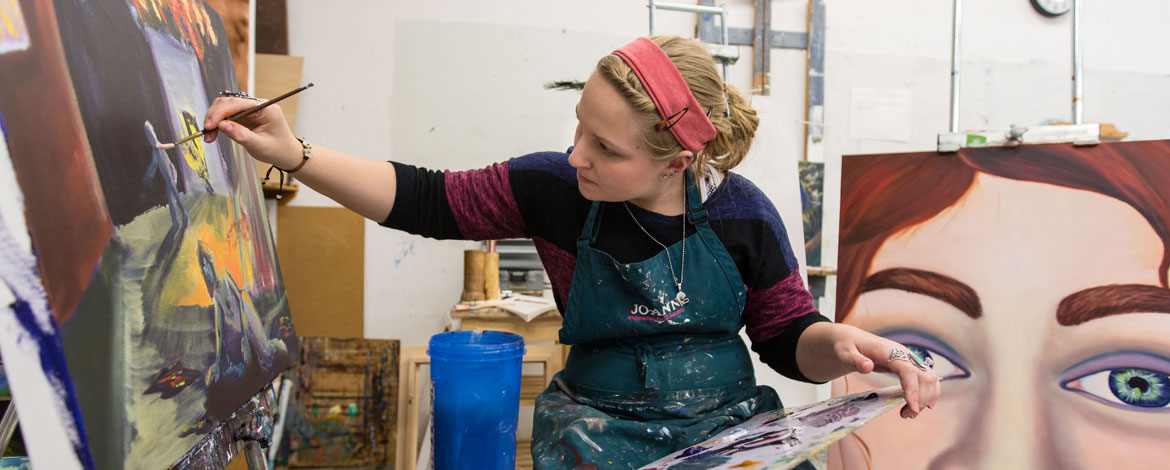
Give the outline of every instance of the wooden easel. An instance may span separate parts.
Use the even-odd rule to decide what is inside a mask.
[[[266,450],[272,443],[274,424],[277,402],[272,386],[268,385],[253,397],[171,467],[172,470],[178,470],[212,468],[225,468],[240,453],[244,453],[249,470],[267,470],[269,466]]]
[[[0,422],[0,452],[6,449],[16,429],[18,420],[15,407],[10,400],[3,400],[9,402],[7,407]]]

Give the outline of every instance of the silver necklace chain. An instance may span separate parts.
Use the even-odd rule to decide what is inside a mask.
[[[682,243],[680,265],[680,270],[678,276],[674,275],[673,264],[666,245],[661,242],[647,231],[638,220],[631,210],[627,201],[623,201],[623,205],[637,226],[653,241],[663,248],[667,253],[668,266],[673,280],[676,285],[678,292],[677,298],[682,299],[685,295],[682,289],[683,277],[685,274],[685,242],[686,232],[685,232],[687,208],[685,183],[684,182],[683,195],[683,205],[684,211],[682,217],[683,234]]]

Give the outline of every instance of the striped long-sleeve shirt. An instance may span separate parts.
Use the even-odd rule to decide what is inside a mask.
[[[564,311],[577,256],[576,241],[592,203],[579,193],[574,169],[568,164],[568,153],[542,151],[477,170],[454,172],[433,171],[397,163],[397,191],[393,209],[382,225],[433,238],[478,240],[512,238],[532,238],[549,278],[557,305]],[[794,354],[799,336],[810,324],[828,320],[816,311],[800,277],[796,259],[778,212],[760,189],[739,174],[729,173],[704,203],[709,216],[708,223],[731,255],[744,281],[748,299],[742,315],[753,348],[765,363],[789,378],[808,381],[798,370]],[[643,261],[657,254],[662,248],[642,232],[622,207],[603,211],[600,230],[594,246],[624,263]],[[681,240],[681,216],[666,216],[630,206],[644,226],[660,242],[669,245]],[[687,233],[694,233],[688,223]]]

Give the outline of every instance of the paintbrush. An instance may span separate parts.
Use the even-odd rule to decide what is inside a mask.
[[[285,93],[275,98],[246,109],[234,113],[224,118],[224,120],[234,121],[240,118],[248,116],[282,100],[292,96],[313,86],[313,82]],[[158,147],[164,149],[170,149],[204,135],[205,133],[214,131],[216,129],[205,129],[170,144],[159,144]]]

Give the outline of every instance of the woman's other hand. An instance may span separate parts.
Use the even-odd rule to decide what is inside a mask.
[[[896,374],[904,390],[906,403],[901,412],[902,418],[914,418],[926,408],[933,408],[941,395],[941,383],[927,362],[915,356],[911,349],[898,343],[849,325],[830,323],[818,323],[809,327],[801,336],[797,351],[797,360],[802,372],[812,380],[826,381],[854,372],[865,374],[875,372]]]

